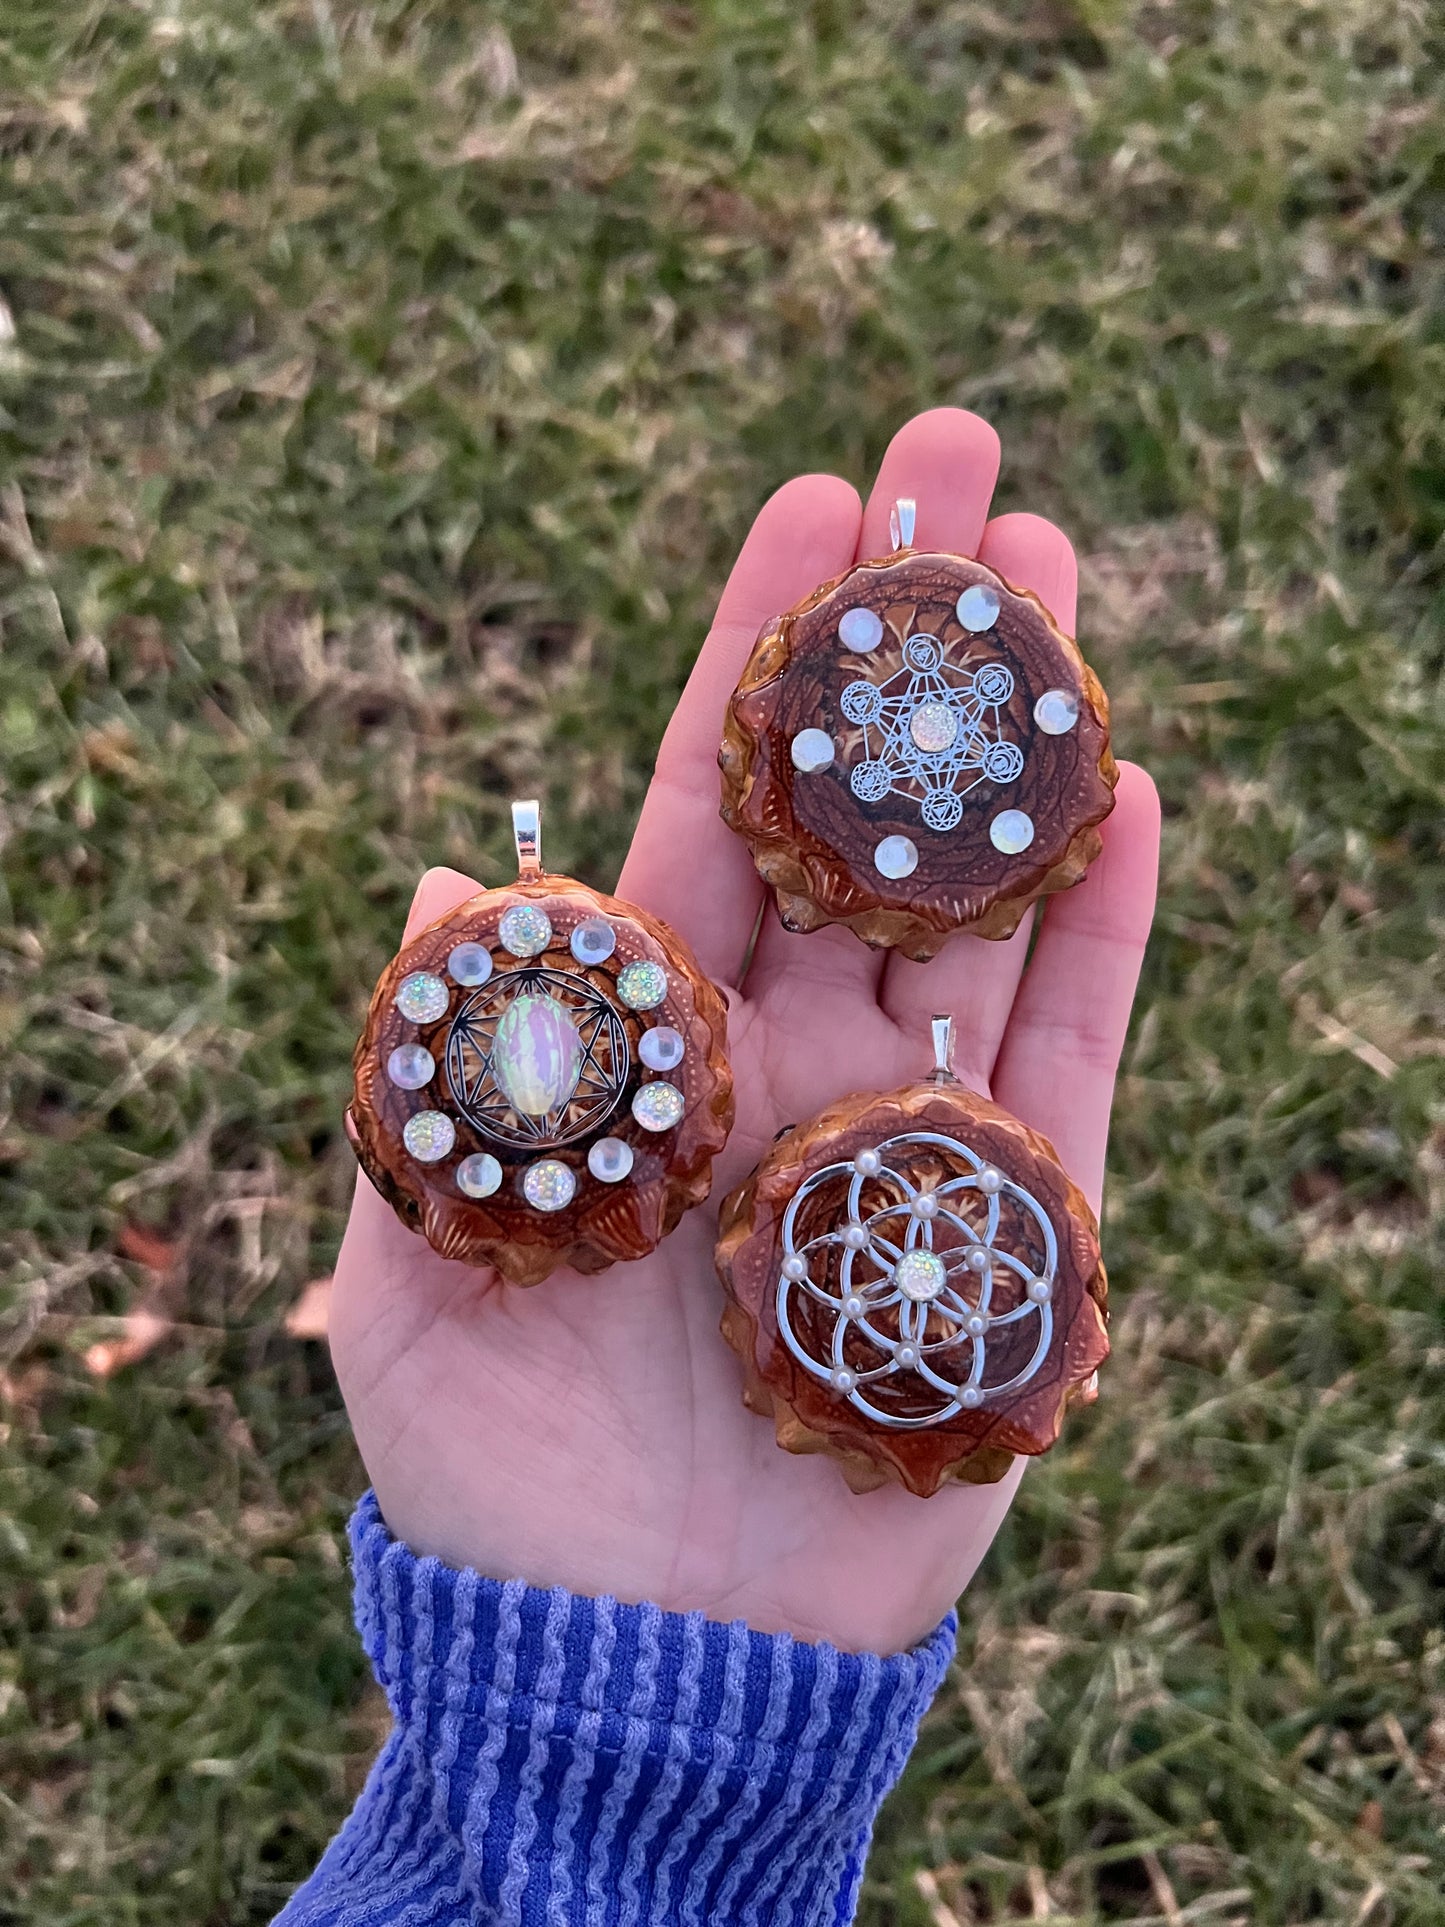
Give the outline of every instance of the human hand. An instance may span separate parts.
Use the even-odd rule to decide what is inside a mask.
[[[1005,943],[955,935],[930,965],[871,950],[836,926],[803,937],[785,932],[769,907],[745,977],[741,972],[764,893],[746,847],[719,820],[716,756],[725,705],[761,625],[857,559],[887,553],[889,507],[901,495],[918,501],[917,545],[977,555],[1016,585],[1033,589],[1067,631],[1075,626],[1076,564],[1068,539],[1047,521],[1019,514],[986,519],[1000,459],[996,435],[977,416],[944,409],[914,418],[890,444],[866,509],[844,481],[812,475],[788,483],[764,507],[750,532],[666,737],[617,893],[671,922],[727,994],[738,1122],[716,1168],[712,1206],[693,1211],[651,1257],[588,1278],[561,1271],[528,1291],[435,1255],[360,1178],[335,1278],[332,1353],[362,1455],[390,1529],[415,1550],[492,1575],[688,1610],[857,1650],[897,1652],[924,1636],[967,1584],[1005,1514],[1024,1464],[996,1486],[950,1488],[925,1502],[894,1486],[855,1496],[831,1461],[779,1451],[770,1425],[742,1407],[740,1367],[717,1330],[722,1301],[712,1264],[717,1204],[749,1171],[777,1132],[850,1091],[890,1089],[927,1073],[931,1014],[954,1012],[957,1074],[1047,1136],[1097,1211],[1113,1085],[1155,897],[1158,803],[1148,775],[1125,763],[1099,858],[1081,885],[1049,900],[1026,972],[1032,917]],[[433,870],[421,881],[407,926],[409,937],[481,887],[451,870]]]

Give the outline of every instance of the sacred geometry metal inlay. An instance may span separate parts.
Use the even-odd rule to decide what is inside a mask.
[[[495,977],[461,1007],[448,1032],[445,1055],[446,1078],[456,1107],[476,1129],[494,1142],[556,1149],[597,1129],[619,1105],[633,1069],[626,1033],[620,1013],[586,978],[539,966],[511,969]]]
[[[1034,1196],[960,1141],[934,1132],[902,1134],[810,1174],[790,1201],[783,1223],[783,1256],[776,1296],[778,1330],[797,1363],[859,1411],[882,1425],[897,1428],[929,1427],[1018,1391],[1039,1374],[1051,1345],[1058,1244],[1051,1220]],[[934,1183],[919,1175],[961,1167],[960,1174]]]
[[[917,800],[924,825],[937,832],[951,831],[962,820],[964,795],[985,780],[1001,786],[1014,782],[1025,767],[1023,749],[1001,735],[1001,712],[1014,692],[1014,675],[1004,663],[990,660],[966,672],[948,665],[944,645],[934,636],[916,632],[903,643],[903,666],[880,683],[860,678],[848,683],[841,695],[842,714],[862,731],[862,758],[854,764],[849,778],[853,794],[864,803],[877,803],[894,793]]]

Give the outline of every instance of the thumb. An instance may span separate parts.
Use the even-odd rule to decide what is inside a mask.
[[[418,883],[408,915],[402,941],[404,945],[421,931],[482,890],[484,886],[460,872],[446,867],[438,867],[427,870]]]
[[[436,1317],[435,1290],[427,1291],[426,1284],[454,1290],[453,1272],[463,1269],[435,1262],[423,1238],[403,1226],[362,1170],[358,1169],[350,1216],[336,1268],[330,1332],[333,1360],[355,1419],[355,1400],[364,1396],[359,1387],[356,1360],[383,1311],[391,1315],[383,1334],[388,1356],[402,1349],[412,1333]],[[401,942],[402,946],[484,887],[453,868],[440,867],[427,870],[416,887]],[[384,1374],[385,1358],[373,1381]]]

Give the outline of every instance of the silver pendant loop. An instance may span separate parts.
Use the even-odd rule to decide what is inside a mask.
[[[940,1014],[931,1018],[931,1029],[934,1057],[934,1066],[930,1082],[956,1081],[953,1066],[955,1021],[952,1015]]]
[[[517,856],[519,881],[532,881],[542,876],[540,829],[540,802],[536,799],[513,801],[512,808],[513,833]]]
[[[916,517],[917,507],[915,498],[897,498],[890,513],[890,533],[892,548],[896,551],[913,547],[916,529]]]

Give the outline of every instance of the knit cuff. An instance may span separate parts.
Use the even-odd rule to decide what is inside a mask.
[[[390,1535],[369,1493],[351,1521],[359,1628],[397,1723],[356,1810],[314,1877],[281,1918],[288,1924],[400,1919],[623,1927],[793,1927],[850,1920],[875,1812],[899,1774],[954,1649],[953,1615],[913,1652],[888,1658],[853,1654],[689,1615],[495,1581],[415,1555]]]

